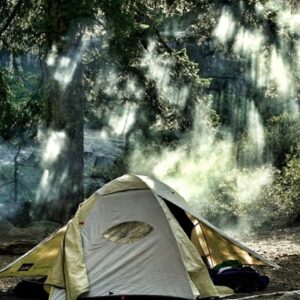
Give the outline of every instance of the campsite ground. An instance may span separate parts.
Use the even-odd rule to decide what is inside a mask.
[[[300,225],[293,227],[288,227],[283,229],[271,230],[266,230],[258,233],[244,234],[240,240],[260,254],[278,264],[281,268],[277,269],[271,268],[255,268],[260,272],[270,277],[270,283],[266,290],[257,294],[263,294],[270,293],[273,295],[258,298],[260,299],[289,299],[287,296],[283,298],[281,294],[276,295],[275,292],[291,291],[300,290]],[[300,299],[300,295],[298,296],[294,296],[291,299]],[[240,298],[244,295],[237,295],[236,298]],[[236,297],[229,297],[232,299]]]
[[[270,278],[270,283],[268,287],[262,294],[283,291],[287,291],[300,290],[300,225],[295,227],[290,227],[278,230],[266,231],[258,233],[244,234],[240,240],[259,253],[280,265],[282,267],[278,269],[266,268],[260,268],[259,271],[269,276]],[[19,280],[12,278],[4,278],[0,280],[0,296],[8,296],[11,290]],[[15,255],[0,255],[0,268],[18,257]],[[275,295],[267,297],[261,297],[258,299],[288,299],[279,294]],[[240,294],[229,298],[231,299],[244,297],[245,295]],[[11,297],[7,297],[4,299],[14,299]],[[290,299],[300,299],[300,295],[299,297]]]

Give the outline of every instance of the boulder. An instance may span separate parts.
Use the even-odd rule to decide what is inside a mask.
[[[2,237],[6,235],[13,235],[18,233],[18,231],[14,225],[11,222],[4,218],[0,216],[0,233],[1,237]]]
[[[10,222],[2,218],[2,221],[0,221],[0,232],[1,236],[0,247],[0,254],[20,255],[25,253],[36,245],[40,242],[46,237],[62,226],[60,224],[48,221],[40,221],[31,223],[28,227],[22,228],[17,228],[13,226]]]

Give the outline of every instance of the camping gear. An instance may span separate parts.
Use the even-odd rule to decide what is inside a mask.
[[[231,238],[208,222],[192,209],[176,191],[159,181],[145,176],[126,175],[109,182],[80,205],[74,217],[62,228],[4,269],[0,271],[0,276],[47,276],[46,285],[50,293],[49,300],[75,300],[80,296],[86,298],[122,295],[126,296],[133,295],[175,297],[185,299],[226,296],[234,292],[229,288],[215,286],[201,257],[205,258],[207,264],[212,267],[226,260],[237,259],[244,264],[278,266]]]
[[[214,268],[210,271],[211,277],[215,285],[223,285],[232,288],[235,292],[242,293],[250,293],[263,290],[266,288],[269,282],[269,277],[264,275],[259,274],[256,270],[251,267],[247,266],[237,266],[239,267],[231,266],[226,266],[228,267]]]

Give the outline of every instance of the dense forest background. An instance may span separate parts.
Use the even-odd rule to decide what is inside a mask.
[[[181,194],[207,218],[216,225],[246,229],[292,225],[300,221],[300,120],[299,116],[300,94],[300,6],[297,1],[239,0],[196,1],[156,0],[135,1],[125,0],[34,0],[1,0],[0,8],[0,216],[22,227],[35,220],[45,219],[62,223],[71,216],[81,201],[106,182],[129,172],[154,176],[169,184]]]

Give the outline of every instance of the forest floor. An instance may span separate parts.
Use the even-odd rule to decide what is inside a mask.
[[[270,282],[267,288],[263,291],[255,294],[267,294],[264,296],[260,296],[256,299],[300,299],[300,225],[293,227],[289,227],[282,229],[266,230],[258,233],[244,234],[240,240],[252,249],[280,266],[278,269],[265,267],[256,267],[255,269],[265,275],[269,276]],[[233,297],[229,297],[230,299],[246,297],[250,295],[244,295],[240,294]],[[299,291],[296,293],[290,293],[286,294],[280,293],[287,291]]]
[[[258,233],[244,234],[239,240],[243,242],[248,246],[260,254],[278,264],[281,268],[277,269],[264,267],[265,268],[255,268],[260,272],[270,277],[270,283],[266,290],[265,290],[256,294],[272,294],[268,296],[259,295],[259,299],[300,299],[300,293],[291,293],[291,298],[279,292],[294,291],[300,290],[300,226],[292,227],[270,231],[270,230]],[[0,298],[4,297],[8,300],[13,298],[8,296],[13,288],[20,279],[10,278],[0,278]],[[15,255],[0,255],[0,268],[1,268],[18,257]],[[241,294],[229,297],[231,299],[241,299],[250,295]]]

